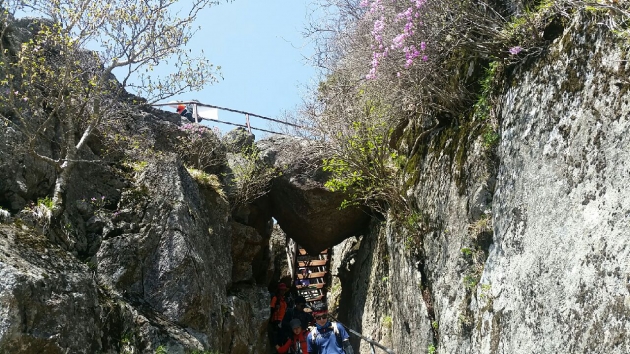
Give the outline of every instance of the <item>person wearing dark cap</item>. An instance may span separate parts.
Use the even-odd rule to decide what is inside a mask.
[[[312,315],[304,311],[306,304],[306,299],[302,296],[298,296],[295,300],[295,304],[294,308],[287,310],[285,315],[282,321],[282,325],[285,330],[289,331],[289,322],[294,319],[300,319],[303,330],[304,329],[308,328],[309,325],[314,323],[314,319]]]
[[[309,333],[307,337],[307,348],[309,354],[354,354],[353,349],[350,344],[348,333],[342,325],[336,322],[330,322],[328,318],[328,312],[325,307],[314,312],[314,316],[316,325]]]
[[[302,326],[300,319],[292,319],[289,324],[292,331],[292,334],[286,342],[281,346],[276,344],[276,350],[282,354],[286,353],[299,354],[308,354],[308,346],[306,342],[308,333]]]

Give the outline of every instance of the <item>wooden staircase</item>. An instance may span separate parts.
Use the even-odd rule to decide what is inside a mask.
[[[328,250],[325,250],[318,254],[313,256],[308,254],[305,250],[298,245],[294,278],[294,283],[299,294],[305,297],[310,308],[319,308],[326,305],[326,287],[328,276],[329,265]]]

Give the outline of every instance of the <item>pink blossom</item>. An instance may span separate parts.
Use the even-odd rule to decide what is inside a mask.
[[[396,36],[392,41],[393,42],[392,49],[399,49],[402,47],[407,36],[407,35],[403,33]]]
[[[373,67],[366,76],[366,79],[371,80],[376,78],[376,68]]]
[[[385,26],[384,19],[382,16],[380,19],[375,21],[374,24],[374,28],[373,33],[381,33],[383,30]]]
[[[515,55],[519,54],[523,49],[523,48],[519,46],[516,46],[509,49],[510,54]]]

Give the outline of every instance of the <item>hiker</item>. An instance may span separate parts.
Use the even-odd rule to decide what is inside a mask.
[[[282,325],[286,332],[291,330],[289,324],[292,320],[296,319],[300,320],[302,328],[305,329],[314,322],[314,318],[311,314],[304,311],[307,302],[304,296],[298,296],[295,300],[295,307],[286,311],[285,315],[282,321]]]
[[[310,332],[307,337],[307,346],[309,354],[354,354],[353,349],[350,344],[348,333],[342,325],[336,322],[330,322],[328,319],[328,312],[326,308],[314,312],[314,316],[316,325]]]
[[[282,328],[282,320],[286,312],[287,306],[285,295],[287,288],[286,284],[280,283],[277,288],[276,293],[272,298],[270,305],[271,309],[270,326],[270,338],[274,344],[283,344],[286,340],[286,335]]]
[[[302,322],[297,318],[290,321],[290,327],[292,331],[292,334],[286,342],[281,346],[276,344],[276,349],[278,353],[307,354],[308,352],[308,346],[306,342],[308,333],[302,326]]]
[[[286,284],[280,283],[277,288],[276,294],[272,297],[270,306],[271,308],[271,322],[278,327],[280,327],[281,322],[286,312],[287,306],[285,295],[287,288]]]
[[[187,109],[186,105],[182,104],[179,104],[177,107],[177,113],[186,118],[191,122],[194,123],[195,121],[194,117],[193,119],[193,114]]]

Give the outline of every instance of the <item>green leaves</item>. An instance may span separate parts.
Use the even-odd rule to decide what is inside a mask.
[[[386,205],[392,200],[396,199],[395,179],[397,170],[392,159],[398,156],[396,152],[392,151],[385,142],[389,132],[384,123],[371,124],[364,122],[356,121],[351,124],[352,129],[341,138],[343,142],[342,149],[338,150],[336,156],[323,160],[323,170],[332,174],[331,178],[325,183],[325,187],[332,191],[345,193],[348,197],[341,205],[340,209],[361,204],[380,209],[385,201]],[[376,111],[368,109],[367,113]]]
[[[22,43],[14,43],[11,39],[0,41],[0,106],[6,108],[0,117],[4,124],[20,130],[26,137],[26,149],[34,156],[52,165],[60,172],[54,193],[55,208],[61,212],[63,205],[62,197],[72,169],[79,160],[80,151],[95,131],[105,132],[116,124],[121,108],[116,99],[126,90],[145,95],[150,102],[167,98],[189,90],[196,90],[215,81],[220,74],[206,58],[189,55],[184,47],[196,30],[192,26],[201,10],[219,1],[194,0],[186,4],[173,0],[145,0],[141,2],[125,0],[40,0],[26,3],[22,0],[4,0],[3,7],[8,8],[0,13],[0,38],[7,38],[8,23],[13,20],[13,13],[28,6],[30,15],[46,18],[31,24],[32,37]],[[153,68],[170,59],[178,63],[174,72],[165,78],[149,76]],[[35,148],[39,143],[54,140],[55,155],[45,155]],[[118,74],[119,83],[112,79],[112,74]],[[147,75],[138,77],[143,71]]]

